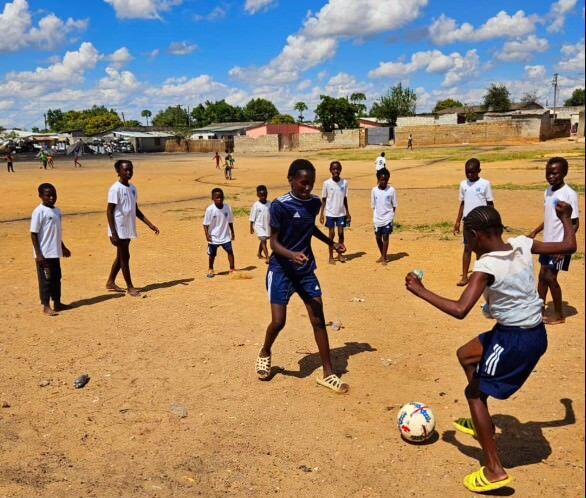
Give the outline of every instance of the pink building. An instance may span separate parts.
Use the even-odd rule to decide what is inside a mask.
[[[253,138],[269,135],[288,135],[312,133],[321,133],[321,130],[317,127],[300,123],[298,124],[262,124],[250,129],[246,130],[246,136]]]

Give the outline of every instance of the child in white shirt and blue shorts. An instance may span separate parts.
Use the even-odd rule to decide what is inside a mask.
[[[209,267],[207,277],[212,278],[215,276],[214,271],[214,261],[217,254],[218,247],[222,247],[228,255],[230,272],[234,272],[234,254],[231,241],[235,240],[235,235],[233,223],[234,221],[232,210],[230,206],[224,203],[224,194],[221,188],[213,188],[211,195],[213,202],[206,210],[204,217],[203,225],[204,231],[208,245]]]

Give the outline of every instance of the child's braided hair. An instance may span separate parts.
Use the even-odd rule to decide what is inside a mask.
[[[464,230],[473,230],[485,232],[494,232],[498,234],[502,233],[504,229],[500,215],[494,207],[490,206],[480,206],[473,209],[464,219]]]

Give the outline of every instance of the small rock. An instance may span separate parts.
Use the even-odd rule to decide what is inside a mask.
[[[73,385],[75,389],[80,389],[86,386],[90,379],[89,375],[85,374],[82,374],[74,380]]]
[[[442,392],[439,393],[440,398],[442,396],[446,396],[447,393],[446,393],[442,391]]]
[[[363,298],[358,297],[354,297],[349,301],[352,302],[363,302],[366,300]]]
[[[392,365],[392,359],[388,359],[383,358],[382,360],[381,358],[382,364],[384,367],[388,367]]]
[[[313,469],[312,468],[307,466],[308,465],[300,465],[298,468],[304,472],[309,473],[313,471]]]
[[[184,418],[187,417],[188,413],[187,409],[182,405],[177,403],[173,403],[170,407],[169,411],[173,414],[180,418]]]
[[[45,379],[39,382],[39,387],[46,387],[50,385],[50,380]]]
[[[1,407],[4,408],[10,408],[11,406],[9,402],[4,400],[1,403]]]
[[[337,320],[333,321],[331,326],[332,328],[332,330],[337,331],[341,330],[343,327],[342,323],[340,320]]]

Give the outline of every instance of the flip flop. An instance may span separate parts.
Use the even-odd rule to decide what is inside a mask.
[[[332,374],[324,378],[316,377],[316,381],[318,384],[330,389],[339,394],[344,394],[348,393],[349,389],[348,384],[343,383],[339,377],[334,374]]]
[[[255,369],[258,376],[260,380],[266,380],[270,377],[271,373],[271,354],[267,357],[262,357],[259,355],[256,360],[255,365]]]
[[[471,418],[467,418],[463,417],[456,420],[453,423],[454,428],[461,432],[476,438],[477,436],[476,430],[473,422]]]
[[[506,486],[511,483],[513,479],[509,476],[501,481],[491,482],[486,478],[484,471],[485,467],[481,467],[481,469],[466,476],[463,481],[464,486],[469,490],[473,492],[480,493],[496,490]]]

